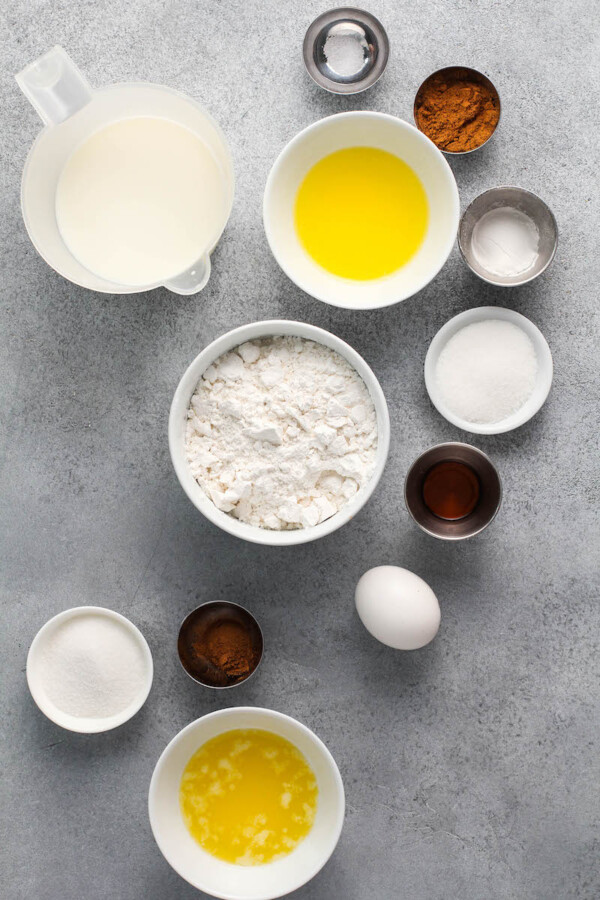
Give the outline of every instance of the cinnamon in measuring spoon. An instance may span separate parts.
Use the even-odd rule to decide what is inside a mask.
[[[443,461],[435,465],[427,472],[423,484],[423,499],[425,504],[432,513],[439,518],[451,521],[461,519],[470,514],[475,508],[479,500],[480,492],[480,486],[478,476],[470,466],[458,461]]]

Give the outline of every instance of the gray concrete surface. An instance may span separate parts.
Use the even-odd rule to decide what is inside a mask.
[[[155,846],[147,822],[146,795],[154,763],[168,740],[191,719],[230,703],[265,705],[294,715],[318,732],[339,762],[347,792],[347,820],[337,852],[319,876],[297,894],[298,900],[556,900],[598,897],[598,492],[598,256],[597,155],[598,13],[595,1],[379,0],[368,5],[390,31],[391,59],[380,85],[356,98],[338,99],[315,88],[303,71],[300,49],[305,27],[328,4],[229,0],[38,2],[16,0],[0,9],[2,205],[0,217],[1,274],[2,506],[2,896],[8,900],[191,900],[199,895],[170,869]],[[496,80],[505,108],[499,133],[482,153],[453,162],[463,207],[484,188],[512,182],[541,193],[555,211],[562,236],[552,269],[532,285],[509,291],[487,287],[468,272],[455,251],[440,276],[420,295],[393,309],[363,314],[329,308],[299,292],[278,269],[268,250],[261,223],[261,195],[268,169],[284,143],[309,122],[340,110],[372,108],[410,118],[414,93],[424,76],[450,62],[481,67]],[[129,297],[98,296],[64,282],[34,253],[19,216],[19,172],[40,124],[11,75],[55,43],[63,44],[96,85],[138,78],[164,83],[199,98],[221,122],[233,147],[238,180],[235,207],[206,292],[188,300],[160,291]],[[362,352],[382,381],[394,426],[389,463],[377,493],[356,520],[321,543],[283,550],[246,545],[218,531],[195,511],[176,482],[167,451],[166,416],[178,378],[202,346],[232,326],[270,316],[302,319],[332,330]],[[525,313],[544,331],[555,357],[555,385],[546,407],[525,428],[494,438],[467,438],[491,454],[504,476],[505,504],[494,526],[474,541],[451,547],[421,534],[409,521],[402,499],[403,478],[412,458],[432,443],[464,437],[430,407],[421,366],[430,338],[451,315],[481,303],[506,305]],[[28,694],[24,673],[27,648],[38,628],[56,612],[77,604],[105,604],[131,617],[149,639],[157,668],[154,686],[144,711],[115,733],[92,737],[70,735],[43,718]],[[253,609],[264,627],[267,653],[259,677],[225,697],[195,687],[181,671],[174,651],[178,623],[199,600],[239,599]],[[383,562],[404,565],[425,578],[440,597],[443,624],[435,643],[420,652],[400,654],[380,646],[364,631],[353,610],[353,588],[363,570]]]

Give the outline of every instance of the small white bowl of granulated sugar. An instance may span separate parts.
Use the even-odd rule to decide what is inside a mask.
[[[149,646],[138,628],[124,616],[103,607],[83,606],[64,611],[51,619],[42,627],[33,640],[28,653],[26,672],[29,689],[37,706],[51,721],[68,730],[81,733],[96,733],[110,730],[126,722],[137,713],[148,697],[153,678],[153,663]]]
[[[529,319],[512,310],[499,307],[480,307],[463,312],[450,320],[436,334],[426,355],[424,371],[426,387],[433,405],[451,423],[468,432],[480,434],[497,434],[507,432],[521,426],[535,415],[546,401],[552,384],[553,366],[551,351],[542,333]]]
[[[196,508],[220,528],[248,541],[270,545],[292,545],[314,540],[329,534],[349,521],[369,499],[383,472],[389,449],[390,427],[386,400],[373,372],[359,354],[335,335],[305,323],[276,319],[243,326],[220,337],[202,351],[182,377],[172,402],[169,424],[169,445],[173,464],[182,487]]]

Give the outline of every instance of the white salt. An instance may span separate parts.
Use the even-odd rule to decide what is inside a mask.
[[[47,698],[62,712],[78,718],[109,718],[126,710],[141,694],[147,679],[146,661],[141,648],[134,636],[118,621],[98,613],[85,613],[68,619],[57,627],[49,637],[40,658],[40,674]]]
[[[512,323],[497,318],[466,325],[449,339],[438,358],[435,374],[440,394],[450,410],[456,415],[474,424],[495,424],[505,419],[523,406],[534,390],[537,372],[537,358],[532,341],[522,329]]]
[[[341,77],[349,77],[357,74],[362,70],[368,50],[368,46],[362,36],[355,31],[349,31],[332,33],[327,36],[323,49],[325,57],[330,68]]]
[[[482,216],[473,229],[471,246],[474,257],[480,266],[491,274],[503,277],[517,276],[525,273],[535,264],[539,250],[539,232],[533,220],[523,212],[513,207],[499,207],[489,211]]]

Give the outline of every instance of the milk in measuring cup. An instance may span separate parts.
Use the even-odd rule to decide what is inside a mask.
[[[222,219],[227,217],[220,167],[205,143],[190,130],[163,117],[136,116],[111,123],[97,131],[79,145],[67,160],[58,180],[56,191],[56,221],[64,243],[80,263],[101,278],[124,285],[137,286],[163,282],[192,266],[199,257],[199,249],[212,246],[220,234]]]

